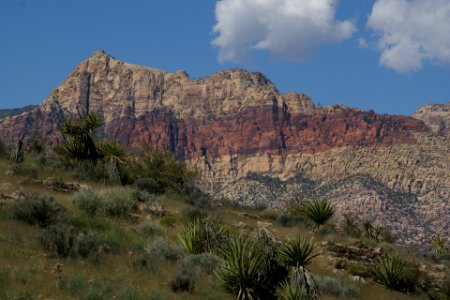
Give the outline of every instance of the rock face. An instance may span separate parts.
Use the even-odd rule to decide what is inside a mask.
[[[54,145],[63,141],[59,129],[65,120],[80,117],[89,112],[98,114],[105,124],[96,132],[99,137],[118,141],[134,149],[148,143],[160,149],[169,150],[198,169],[207,188],[221,196],[254,205],[257,197],[266,205],[283,208],[294,191],[299,188],[298,184],[282,185],[285,189],[271,189],[263,182],[248,184],[250,174],[265,174],[288,183],[300,176],[321,185],[332,184],[360,174],[370,175],[373,180],[396,193],[414,195],[415,199],[393,207],[391,199],[363,189],[349,188],[354,192],[347,202],[344,196],[335,196],[342,203],[347,203],[343,210],[352,210],[386,222],[402,213],[402,207],[411,212],[409,207],[421,203],[437,203],[448,210],[450,193],[450,147],[447,129],[450,123],[449,106],[425,106],[412,117],[406,116],[378,115],[372,111],[365,112],[339,105],[323,107],[314,105],[306,95],[294,93],[283,94],[262,74],[236,70],[220,72],[205,78],[193,80],[183,71],[174,73],[123,63],[100,50],[77,66],[65,81],[38,107],[28,112],[0,119],[0,139],[10,143],[22,139],[27,146],[36,134],[44,136]],[[425,220],[433,232],[448,234],[448,226],[432,226],[442,215],[430,206]],[[381,208],[392,206],[394,210],[386,211]],[[371,207],[379,207],[377,213]],[[252,184],[259,189],[251,189]]]
[[[441,135],[450,136],[450,102],[445,104],[429,104],[421,108],[414,113],[413,117],[420,120],[424,121],[427,126],[435,133]]]

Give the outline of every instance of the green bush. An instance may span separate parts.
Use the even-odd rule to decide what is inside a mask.
[[[89,181],[106,181],[108,178],[108,171],[104,163],[100,161],[96,162],[96,163],[88,160],[86,161],[77,161],[73,167],[71,171],[72,175],[75,179]]]
[[[170,244],[167,240],[160,238],[158,238],[146,246],[144,249],[145,252],[152,256],[162,257],[167,260],[172,261],[176,261],[183,257],[184,255],[183,250],[178,246]]]
[[[151,194],[159,194],[164,193],[164,189],[155,179],[146,177],[144,178],[140,178],[136,180],[136,186],[138,190],[147,192]]]
[[[104,191],[102,195],[104,210],[106,215],[113,216],[125,217],[130,212],[136,208],[136,204],[135,200],[131,191],[121,187],[113,187],[115,188],[110,188]]]
[[[161,225],[169,227],[173,227],[175,224],[177,220],[175,216],[171,215],[166,215],[162,217],[161,216],[160,223]]]
[[[340,298],[348,299],[349,298],[355,297],[359,294],[359,289],[354,285],[340,279],[326,276],[324,277],[316,277],[316,279],[319,289],[322,293]]]
[[[58,203],[51,197],[38,196],[37,194],[23,194],[23,197],[14,204],[12,208],[12,217],[17,220],[25,222],[31,225],[38,225],[41,227],[46,227],[55,224],[59,222],[64,218],[66,210],[65,207]]]
[[[87,213],[92,216],[96,215],[102,208],[102,199],[100,195],[91,189],[87,188],[84,188],[74,194],[72,198],[73,203],[81,209]]]
[[[39,237],[39,241],[41,245],[48,254],[53,256],[57,256],[62,258],[66,258],[70,255],[74,256],[76,254],[75,249],[76,242],[77,236],[76,229],[70,226],[68,227],[59,224],[49,226]]]
[[[70,294],[74,296],[79,296],[83,294],[85,290],[88,283],[86,278],[84,274],[80,273],[75,273],[75,274],[69,277],[67,281],[66,287]]]
[[[276,220],[281,226],[286,227],[291,227],[297,225],[302,225],[302,224],[306,226],[306,220],[301,216],[295,216],[283,213],[284,214],[279,215],[277,219]]]
[[[138,230],[144,235],[148,237],[153,237],[161,235],[165,232],[164,231],[161,227],[161,226],[155,223],[151,222],[144,222],[140,224],[139,225]]]

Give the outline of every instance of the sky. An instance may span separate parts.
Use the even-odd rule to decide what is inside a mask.
[[[314,103],[323,105],[342,104],[367,110],[372,109],[379,113],[411,114],[424,104],[450,102],[450,0],[195,0],[191,1],[179,0],[0,0],[0,108],[11,108],[40,103],[69,75],[76,65],[98,50],[103,50],[120,60],[170,71],[184,70],[193,78],[205,77],[223,69],[240,68],[264,73],[282,92],[295,91],[309,95]]]

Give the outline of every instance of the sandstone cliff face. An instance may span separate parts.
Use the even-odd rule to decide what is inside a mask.
[[[417,197],[418,203],[439,203],[448,209],[450,194],[450,146],[447,134],[450,122],[449,105],[428,106],[418,111],[413,117],[381,115],[340,106],[316,107],[306,95],[294,93],[283,94],[262,74],[236,70],[220,72],[202,79],[193,80],[184,72],[169,73],[159,70],[124,63],[100,51],[81,63],[60,86],[53,90],[44,103],[30,112],[0,119],[0,138],[9,143],[22,139],[28,145],[36,133],[46,137],[55,145],[63,141],[59,129],[65,120],[80,117],[89,112],[97,113],[104,122],[97,135],[118,141],[132,148],[141,147],[147,142],[160,149],[169,150],[199,169],[206,188],[223,196],[248,204],[254,204],[256,194],[240,187],[250,173],[266,174],[287,181],[301,174],[322,184],[330,184],[358,174],[367,174],[388,189]],[[367,206],[366,213],[374,205],[391,207],[388,196],[365,196],[373,192],[355,188],[351,198],[360,201],[344,201],[345,196],[335,196],[348,204],[343,210]],[[283,208],[283,201],[273,201],[267,192],[263,198],[266,205]],[[434,209],[429,214],[430,223],[438,215]],[[438,230],[448,234],[448,226]],[[268,188],[259,183],[260,191]],[[373,215],[382,221],[381,214]]]

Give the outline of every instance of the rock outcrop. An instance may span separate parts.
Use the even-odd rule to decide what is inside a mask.
[[[424,122],[431,130],[437,134],[446,136],[450,136],[450,102],[445,104],[429,104],[423,107],[422,107],[413,114],[414,118],[424,121]]]
[[[149,143],[158,148],[170,151],[199,170],[206,188],[218,195],[248,204],[255,204],[256,197],[266,205],[283,208],[286,202],[299,187],[298,183],[286,184],[301,177],[326,186],[364,173],[393,192],[415,196],[395,205],[390,196],[381,195],[366,187],[362,189],[350,185],[347,194],[331,195],[343,206],[342,211],[353,210],[359,214],[388,223],[404,214],[408,224],[414,225],[414,218],[426,218],[423,233],[430,235],[436,231],[448,235],[448,219],[442,219],[442,212],[449,211],[450,181],[449,105],[429,105],[419,110],[413,117],[376,114],[342,106],[317,106],[304,94],[292,93],[282,94],[262,73],[249,73],[243,70],[223,71],[201,79],[192,79],[183,71],[172,73],[122,62],[99,50],[80,64],[59,87],[53,90],[43,104],[28,112],[0,119],[0,139],[10,143],[22,140],[28,146],[36,135],[45,136],[54,146],[64,140],[59,130],[65,120],[80,117],[91,112],[99,115],[104,123],[96,134],[100,137],[115,140],[131,148],[137,148]],[[284,189],[271,189],[266,182],[247,181],[250,174],[264,174],[283,182]],[[438,220],[446,222],[445,226],[436,225]],[[412,231],[408,236],[418,235]]]

